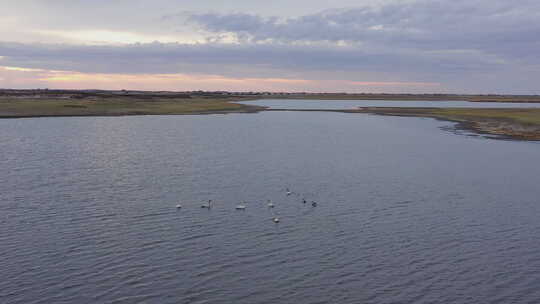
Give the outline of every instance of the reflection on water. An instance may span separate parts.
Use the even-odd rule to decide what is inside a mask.
[[[456,135],[436,128],[448,124],[434,120],[333,113],[265,112],[256,114],[192,116],[89,117],[0,120],[0,166],[3,178],[0,187],[0,302],[5,303],[149,303],[535,303],[540,301],[539,191],[540,156],[538,143],[497,141]],[[200,202],[209,199],[216,201],[211,211],[200,208]],[[300,203],[302,198],[319,202],[316,208]],[[248,201],[245,212],[233,209],[242,200]],[[267,198],[276,204],[272,211],[266,207]],[[270,221],[275,214],[282,220],[278,225]],[[285,196],[287,186],[298,195]],[[175,207],[180,201],[184,207],[179,211]]]

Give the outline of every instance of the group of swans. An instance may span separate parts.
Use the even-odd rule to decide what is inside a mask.
[[[204,202],[201,204],[201,208],[206,209],[211,209],[212,207],[212,200],[208,200],[208,202]],[[240,204],[235,207],[236,210],[246,210],[246,203],[244,200],[244,202]],[[268,200],[267,207],[269,208],[273,208],[275,207],[274,203],[271,202],[271,200]],[[176,207],[177,209],[181,209],[183,206],[181,204],[177,204]]]
[[[201,208],[206,209],[211,209],[212,207],[212,200],[208,200],[208,202],[204,202],[201,204]],[[177,204],[176,207],[177,209],[181,209],[182,207],[182,205],[181,204]]]
[[[204,209],[211,209],[212,207],[212,200],[208,200],[207,202],[203,202],[200,207]],[[236,210],[246,210],[246,202],[243,202],[235,207]],[[273,208],[275,207],[274,203],[271,202],[271,200],[268,200],[267,207],[269,208]],[[277,217],[273,217],[272,220],[275,223],[279,223],[280,221],[281,220]],[[182,205],[181,204],[177,204],[176,207],[177,209],[181,209],[182,207]]]
[[[201,208],[210,210],[212,207],[212,200],[207,200],[209,201],[201,203]],[[247,209],[247,205],[245,201],[235,207],[236,211],[237,210],[243,211]],[[268,200],[267,203],[267,207],[269,208],[273,208],[275,207],[274,203],[270,200]],[[272,220],[275,223],[279,223],[280,221],[279,217],[273,217]],[[288,196],[292,195],[292,193],[288,187],[286,190],[286,195]],[[317,206],[317,202],[313,201],[312,200],[311,204],[314,208],[315,207]],[[177,203],[176,208],[181,210],[182,206],[182,205]],[[307,204],[307,200],[303,197],[302,202],[303,204]]]

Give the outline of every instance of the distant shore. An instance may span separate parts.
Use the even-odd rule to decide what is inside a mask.
[[[540,108],[519,108],[506,109],[484,108],[434,108],[422,107],[416,108],[394,107],[366,107],[355,109],[333,110],[277,109],[268,109],[262,106],[241,104],[237,102],[272,98],[289,99],[352,100],[441,100],[464,100],[474,102],[540,102],[540,96],[464,95],[412,94],[289,94],[259,95],[251,93],[195,92],[189,93],[160,92],[88,91],[31,90],[0,90],[0,118],[62,117],[71,116],[114,116],[137,115],[183,115],[206,114],[253,113],[264,111],[314,111],[352,113],[398,116],[428,117],[457,123],[456,127],[472,131],[476,133],[503,138],[522,140],[540,140]]]
[[[36,98],[0,99],[0,118],[20,118],[43,117],[88,116],[118,116],[141,115],[179,115],[243,113],[252,113],[264,109],[264,107],[234,103],[241,101],[246,101],[251,99],[225,98],[221,99],[201,98],[178,99],[174,98],[156,98],[146,99],[119,97],[105,99],[101,98],[73,99],[52,98]]]
[[[444,94],[308,94],[304,95],[289,94],[285,95],[279,95],[263,96],[259,99],[279,98],[280,99],[294,99],[298,100],[305,99],[332,100],[365,100],[398,101],[457,101],[480,102],[507,103],[540,103],[540,96],[536,95],[466,95]]]
[[[499,138],[522,140],[529,140],[540,141],[540,108],[437,108],[393,108],[366,107],[348,111],[355,113],[366,113],[379,115],[398,116],[426,117],[453,122],[457,123],[456,128],[472,131],[472,132],[489,136],[495,136]]]
[[[428,108],[400,107],[363,107],[356,109],[276,109],[264,109],[266,111],[319,112],[356,113],[390,116],[413,117],[420,117],[433,118],[438,120],[454,122],[457,123],[455,129],[467,130],[479,134],[498,139],[508,139],[519,140],[540,141],[540,108]]]
[[[419,94],[374,93],[319,93],[297,92],[239,92],[217,91],[188,91],[182,92],[160,91],[111,90],[74,90],[44,89],[0,89],[0,99],[13,98],[34,98],[89,99],[94,98],[109,99],[113,98],[152,99],[198,99],[202,98],[221,99],[309,99],[336,100],[398,100],[408,101],[412,100],[423,101],[459,101],[482,102],[507,102],[530,103],[540,103],[540,95],[512,95],[490,94],[437,94],[433,93]]]

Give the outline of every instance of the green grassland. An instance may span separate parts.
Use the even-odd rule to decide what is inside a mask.
[[[518,109],[489,109],[449,108],[447,109],[439,109],[431,111],[435,115],[439,115],[443,117],[452,117],[460,119],[481,118],[502,119],[506,119],[521,123],[535,125],[540,125],[540,108]]]
[[[281,111],[286,109],[269,109],[259,106],[239,104],[238,102],[269,97],[255,96],[247,94],[237,94],[230,96],[208,93],[191,93],[193,94],[158,92],[112,92],[48,91],[26,91],[7,91],[0,95],[0,118],[46,117],[63,116],[111,116],[134,115],[167,115],[233,113],[248,113],[262,111]],[[295,110],[299,111],[322,111],[356,113],[366,113],[384,115],[428,117],[458,122],[459,126],[481,133],[502,136],[515,139],[540,140],[540,108],[489,109],[485,108],[445,108],[365,107],[352,110]],[[464,96],[450,95],[423,94],[419,95],[399,94],[312,94],[303,96],[288,95],[271,97],[275,98],[298,99],[370,99],[393,100],[460,100],[502,102],[535,102],[540,101],[538,96],[471,95]]]
[[[483,134],[496,135],[509,138],[531,140],[540,140],[540,108],[515,108],[511,109],[491,108],[394,108],[372,107],[367,107],[350,111],[358,113],[368,113],[382,115],[401,116],[430,117],[443,120],[458,122],[461,127],[478,132]]]
[[[8,98],[0,99],[0,117],[5,118],[30,117],[59,116],[109,116],[132,115],[167,115],[190,114],[204,114],[238,112],[251,112],[259,110],[260,107],[244,105],[235,103],[232,101],[241,101],[237,98],[231,99],[192,98],[188,99],[163,98],[141,99],[130,97],[115,97],[113,98],[67,99],[49,98]]]

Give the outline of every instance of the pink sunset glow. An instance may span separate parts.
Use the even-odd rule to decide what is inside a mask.
[[[419,82],[401,82],[330,80],[291,79],[285,78],[237,78],[206,74],[121,74],[87,73],[14,67],[0,66],[0,78],[7,87],[20,88],[38,87],[43,88],[88,89],[106,89],[119,90],[123,89],[138,90],[158,90],[177,91],[200,90],[214,91],[218,90],[239,91],[294,91],[317,92],[323,91],[338,92],[345,90],[353,92],[373,91],[375,92],[395,89],[399,91],[410,90],[421,90],[431,87],[440,87],[439,83]]]

